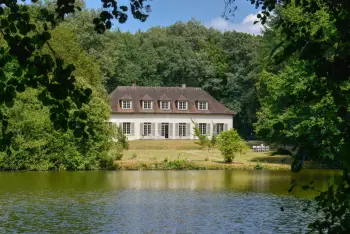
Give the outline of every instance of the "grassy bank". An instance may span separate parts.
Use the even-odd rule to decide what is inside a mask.
[[[252,150],[248,150],[246,154],[238,154],[232,164],[225,164],[219,150],[215,149],[210,151],[201,149],[197,141],[191,140],[140,140],[138,141],[130,141],[130,149],[124,152],[123,160],[116,162],[118,169],[123,170],[231,170],[235,169],[244,170],[253,170],[257,169],[274,170],[290,170],[290,165],[292,161],[290,157],[283,155],[271,155],[272,152],[255,152]]]

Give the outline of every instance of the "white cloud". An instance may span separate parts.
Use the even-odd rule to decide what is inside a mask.
[[[220,17],[213,18],[207,26],[207,27],[216,29],[222,32],[226,31],[230,31],[234,30],[238,32],[244,32],[256,35],[261,34],[261,29],[262,27],[260,23],[254,24],[255,23],[253,22],[258,20],[255,14],[250,14],[245,17],[241,23],[237,24],[238,23],[233,23],[224,19]]]

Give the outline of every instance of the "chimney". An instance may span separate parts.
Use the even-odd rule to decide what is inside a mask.
[[[133,82],[132,85],[132,87],[136,87],[136,82]]]
[[[181,86],[182,88],[186,88],[186,84],[182,84]]]

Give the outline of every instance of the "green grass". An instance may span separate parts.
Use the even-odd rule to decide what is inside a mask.
[[[199,141],[193,140],[136,140],[134,141],[129,141],[129,149],[132,150],[200,150],[200,146],[198,144]]]
[[[269,170],[290,169],[291,158],[284,155],[277,155],[271,156],[272,152],[255,152],[250,149],[244,154],[237,154],[232,164],[225,164],[219,150],[215,149],[210,151],[201,149],[198,141],[194,140],[139,140],[135,141],[129,141],[130,145],[129,150],[125,151],[122,160],[117,162],[119,169],[124,170],[157,170],[180,169],[248,169],[254,170],[259,163],[263,168]]]

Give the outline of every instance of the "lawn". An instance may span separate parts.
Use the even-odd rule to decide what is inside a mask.
[[[184,160],[202,165],[207,164],[213,166],[220,164],[225,164],[219,150],[215,149],[211,151],[201,149],[197,141],[193,140],[138,140],[129,142],[130,145],[129,150],[125,151],[122,161],[126,163],[140,162],[145,163],[164,162],[165,158],[169,161],[178,160]],[[244,154],[237,154],[234,161],[233,165],[246,166],[250,168],[254,168],[258,162],[264,165],[265,168],[274,167],[286,169],[286,168],[290,168],[291,158],[281,155],[271,156],[272,151],[268,152],[255,152],[251,149]]]

